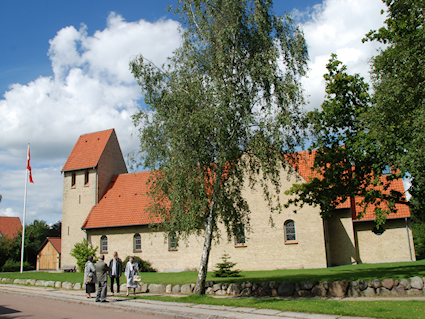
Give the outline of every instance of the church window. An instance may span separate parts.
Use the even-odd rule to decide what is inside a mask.
[[[296,241],[295,224],[293,220],[287,220],[284,225],[285,235],[285,241],[288,242],[292,242]]]
[[[87,186],[89,186],[89,171],[87,170],[86,169],[85,174],[84,185]]]
[[[107,253],[108,251],[108,242],[107,235],[106,237],[105,235],[101,237],[101,253]]]
[[[139,234],[135,234],[133,240],[133,246],[134,252],[140,252],[141,250],[141,235]]]
[[[76,187],[76,175],[74,171],[71,176],[71,187],[74,188]]]
[[[177,250],[177,238],[175,233],[170,233],[168,237],[168,249],[171,251],[173,251]]]
[[[242,225],[240,225],[237,230],[236,239],[236,246],[246,246],[246,240],[245,231],[245,227]]]

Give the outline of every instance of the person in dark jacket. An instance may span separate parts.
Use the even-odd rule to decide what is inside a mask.
[[[98,289],[97,291],[96,302],[109,302],[106,300],[107,288],[107,281],[109,268],[107,264],[104,262],[105,256],[101,255],[99,260],[96,264],[96,274],[98,282]]]
[[[109,275],[111,279],[110,291],[114,294],[114,287],[113,289],[114,281],[115,280],[116,280],[117,286],[117,293],[121,292],[120,291],[120,278],[122,274],[122,260],[118,257],[118,253],[114,251],[113,257],[110,261],[109,266]]]

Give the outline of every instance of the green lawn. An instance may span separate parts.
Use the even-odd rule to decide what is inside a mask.
[[[361,279],[368,280],[377,279],[392,278],[396,279],[416,276],[425,277],[425,260],[413,262],[393,263],[351,265],[328,268],[316,269],[300,269],[265,271],[247,271],[241,272],[242,277],[232,278],[220,278],[214,277],[212,273],[208,273],[207,280],[223,283],[224,282],[233,282],[238,283],[250,281],[259,283],[272,281],[279,282],[285,281],[298,282],[305,280],[309,280],[315,282],[325,281],[347,280],[351,281]],[[146,283],[167,284],[177,285],[176,284],[196,283],[197,272],[182,272],[178,273],[141,273],[142,281]],[[5,277],[9,278],[49,280],[60,281],[68,281],[74,283],[83,281],[83,273],[56,273],[34,272],[24,272],[23,274],[17,273],[0,273],[1,278]],[[121,276],[121,283],[126,283],[125,276]]]
[[[331,314],[349,316],[356,316],[380,318],[420,319],[425,318],[425,301],[345,301],[323,300],[281,300],[274,298],[261,299],[257,298],[216,298],[205,296],[200,296],[190,295],[192,296],[174,298],[172,297],[146,296],[136,298],[152,299],[166,301],[193,303],[241,307],[248,307],[270,309],[274,309],[282,311],[288,311],[314,313]]]

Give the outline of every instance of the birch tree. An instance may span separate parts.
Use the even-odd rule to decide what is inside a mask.
[[[151,214],[161,217],[166,231],[181,240],[192,234],[203,235],[204,243],[195,293],[204,295],[208,261],[213,239],[221,236],[219,224],[223,224],[229,239],[239,234],[243,228],[249,230],[249,207],[242,195],[242,188],[246,180],[252,188],[257,182],[262,186],[265,198],[271,206],[271,210],[281,208],[272,202],[267,181],[272,181],[274,191],[279,191],[279,168],[282,152],[291,151],[302,137],[302,108],[304,103],[300,80],[305,74],[308,55],[304,35],[289,16],[278,17],[273,14],[271,0],[180,0],[175,11],[181,22],[182,44],[163,66],[157,66],[141,55],[131,62],[130,68],[142,89],[146,106],[133,115],[134,124],[139,128],[140,146],[140,165],[151,170],[152,174],[150,182]]]

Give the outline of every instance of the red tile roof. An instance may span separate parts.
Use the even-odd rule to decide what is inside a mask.
[[[316,171],[311,168],[313,168],[314,158],[316,152],[314,149],[311,153],[308,151],[304,151],[296,153],[297,156],[289,157],[288,155],[286,158],[290,165],[307,181],[316,177],[320,178],[321,175]],[[336,208],[338,209],[351,208],[353,221],[358,221],[357,217],[359,213],[363,211],[364,207],[361,204],[363,197],[357,197],[353,200],[348,199],[344,202],[339,204]],[[400,204],[396,204],[397,212],[396,214],[391,214],[386,218],[392,219],[410,217],[410,208],[406,205]],[[402,179],[391,181],[389,188],[384,192],[388,194],[392,190],[399,191],[397,192],[405,193],[405,191]],[[369,205],[364,216],[360,219],[361,221],[374,220],[375,219],[374,212],[376,206],[372,205]],[[376,189],[382,190],[382,187],[376,187]],[[386,179],[383,175],[380,180]],[[380,206],[384,209],[385,205]]]
[[[160,223],[160,217],[151,216],[147,210],[149,203],[147,192],[148,192],[148,187],[147,183],[150,176],[150,171],[143,172],[120,174],[113,177],[105,193],[97,205],[92,208],[82,227],[84,229],[114,227],[140,225],[144,225],[152,223]]]
[[[22,232],[22,225],[19,217],[0,217],[0,232],[2,237],[3,237],[7,236],[9,238],[13,238],[17,236],[18,232]]]
[[[63,168],[62,172],[66,171],[70,171],[80,169],[96,167],[98,163],[104,149],[111,135],[114,131],[114,129],[110,129],[103,131],[97,132],[81,135],[76,143]]]
[[[47,238],[51,243],[60,255],[61,251],[61,238],[59,237],[47,237]]]

